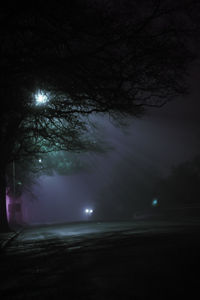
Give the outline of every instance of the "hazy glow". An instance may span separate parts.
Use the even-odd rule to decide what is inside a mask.
[[[46,93],[42,91],[38,91],[38,92],[35,96],[36,104],[39,105],[46,104],[48,101],[49,100],[48,97],[47,93]]]
[[[157,198],[156,200],[155,198],[152,202],[153,207],[154,206],[157,206],[158,202]]]
[[[6,195],[6,206],[7,216],[8,222],[10,219],[10,215],[9,211],[10,199],[8,195]]]
[[[87,209],[89,208],[85,209],[85,213],[88,215],[91,215],[93,213],[93,209]]]

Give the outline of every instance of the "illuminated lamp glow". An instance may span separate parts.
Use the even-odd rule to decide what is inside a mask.
[[[42,105],[48,102],[48,97],[47,93],[45,93],[41,91],[39,91],[35,96],[36,104],[38,105]]]

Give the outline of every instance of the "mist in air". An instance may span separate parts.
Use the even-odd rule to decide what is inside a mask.
[[[43,176],[39,178],[37,182],[31,189],[34,197],[30,196],[30,192],[22,194],[23,212],[25,221],[30,224],[37,223],[49,223],[82,221],[90,219],[95,220],[129,220],[133,218],[138,211],[152,209],[152,202],[158,193],[156,186],[160,179],[169,176],[172,168],[184,162],[192,160],[199,152],[199,135],[197,123],[199,122],[198,117],[195,113],[195,109],[188,113],[187,103],[187,99],[182,104],[178,101],[170,103],[161,109],[151,111],[147,115],[140,119],[128,120],[128,126],[121,128],[116,128],[106,117],[100,120],[101,129],[100,133],[107,144],[110,148],[106,153],[100,154],[90,153],[84,154],[80,154],[80,159],[84,159],[87,168],[67,176],[60,176],[56,174],[53,176]],[[92,209],[93,213],[90,217],[85,213],[85,209]],[[194,105],[197,104],[195,96],[194,97]],[[187,113],[187,119],[184,117]]]

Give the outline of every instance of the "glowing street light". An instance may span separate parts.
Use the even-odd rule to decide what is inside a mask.
[[[48,94],[43,91],[38,91],[36,95],[35,96],[36,105],[42,105],[46,104],[49,100],[48,98]]]

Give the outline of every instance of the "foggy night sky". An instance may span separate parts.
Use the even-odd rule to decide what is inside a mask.
[[[149,203],[153,199],[144,199],[141,195],[141,190],[147,190],[152,180],[155,176],[165,176],[169,174],[172,167],[180,163],[191,159],[199,154],[200,146],[200,138],[199,98],[200,92],[199,82],[200,76],[198,70],[200,66],[196,65],[191,77],[190,91],[189,95],[176,99],[159,109],[148,110],[142,118],[129,120],[130,125],[123,129],[116,128],[106,119],[101,119],[103,134],[110,145],[114,146],[114,149],[103,155],[98,155],[91,153],[87,154],[88,170],[80,172],[76,174],[64,177],[59,176],[42,178],[39,185],[34,186],[33,190],[38,199],[30,201],[28,195],[23,195],[24,202],[26,207],[26,219],[34,223],[40,222],[75,221],[84,220],[85,218],[83,211],[86,207],[92,207],[97,212],[100,206],[104,203],[102,210],[109,216],[109,211],[112,216],[112,210],[120,209],[127,204],[125,198],[129,197],[129,202],[132,201],[133,214],[142,201]]]

